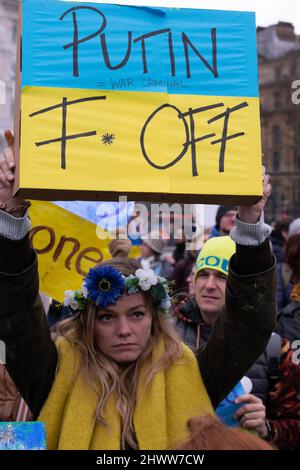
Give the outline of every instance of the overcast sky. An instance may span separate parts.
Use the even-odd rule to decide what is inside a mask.
[[[266,26],[276,23],[280,20],[294,23],[297,33],[300,34],[300,0],[213,0],[131,0],[123,0],[117,1],[110,0],[97,2],[97,0],[94,0],[94,3],[100,3],[125,4],[138,5],[175,7],[196,8],[232,10],[256,11],[256,17],[257,25]],[[84,2],[89,0],[80,0]]]

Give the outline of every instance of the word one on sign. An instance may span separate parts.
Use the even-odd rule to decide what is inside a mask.
[[[261,169],[261,155],[255,17],[253,13],[242,12],[140,7],[55,1],[36,0],[27,0],[20,5],[19,24],[19,43],[15,126],[16,134],[16,151],[20,164],[15,190],[27,197],[46,199],[115,199],[122,193],[135,200],[160,200],[184,202],[252,202],[262,194]]]

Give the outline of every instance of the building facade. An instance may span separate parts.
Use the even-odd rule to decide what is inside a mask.
[[[272,176],[272,195],[266,209],[266,217],[269,222],[281,218],[285,213],[295,217],[300,217],[300,105],[295,102],[294,96],[297,91],[292,87],[298,85],[294,82],[300,79],[300,37],[295,34],[293,24],[280,22],[278,24],[265,28],[258,28],[257,34],[258,46],[259,76],[261,112],[262,138],[262,145],[265,163],[268,171]]]
[[[11,129],[13,125],[15,84],[16,53],[17,35],[18,0],[0,0],[0,149],[2,149],[4,145],[3,131],[7,128]]]

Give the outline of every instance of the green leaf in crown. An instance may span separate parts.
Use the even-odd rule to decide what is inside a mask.
[[[160,301],[164,299],[166,297],[166,293],[165,289],[161,283],[154,285],[151,286],[150,291],[151,296],[155,299]]]

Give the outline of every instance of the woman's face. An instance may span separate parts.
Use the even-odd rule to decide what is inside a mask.
[[[95,337],[99,350],[109,358],[118,363],[126,363],[134,361],[143,353],[146,348],[151,333],[152,315],[150,308],[141,292],[131,295],[125,294],[118,300],[116,304],[108,306],[106,309],[100,309],[97,311],[95,325]]]

